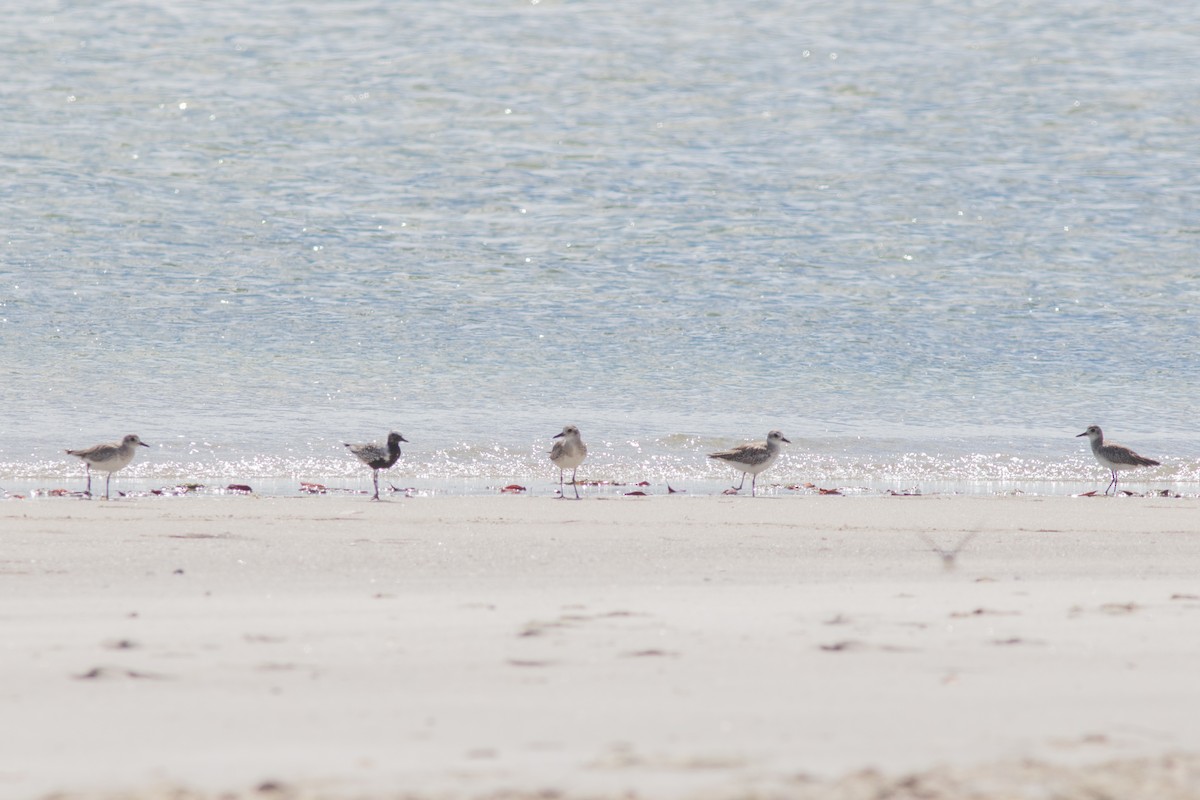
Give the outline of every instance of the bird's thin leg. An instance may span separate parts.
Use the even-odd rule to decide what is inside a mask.
[[[757,473],[752,478],[752,497],[756,497],[756,485]],[[744,474],[743,479],[744,481]]]
[[[373,474],[374,488],[375,492],[372,500],[379,500],[378,474],[378,470],[373,470]]]
[[[560,488],[559,499],[565,499],[564,486],[564,470],[560,469]]]
[[[580,499],[580,497],[576,480],[576,476],[577,468],[573,472],[572,479],[572,483],[575,489],[575,495],[576,499]]]
[[[106,490],[105,499],[108,500],[110,499],[109,485],[111,480],[111,472],[108,472],[106,479]]]
[[[1115,491],[1117,484],[1117,471],[1112,469],[1112,480],[1109,485],[1106,489],[1105,494],[1107,495],[1110,489]]]
[[[743,472],[741,476],[741,480],[737,486],[733,487],[736,491],[740,491],[744,485],[745,472]]]
[[[85,463],[86,474],[87,482],[86,493],[90,499],[91,496],[91,485],[90,464]]]

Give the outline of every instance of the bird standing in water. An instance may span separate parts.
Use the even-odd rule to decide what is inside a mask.
[[[1093,454],[1097,461],[1111,471],[1112,479],[1105,491],[1106,496],[1110,489],[1115,491],[1118,481],[1118,471],[1132,469],[1141,466],[1159,466],[1161,462],[1141,456],[1129,448],[1118,444],[1105,442],[1102,429],[1096,425],[1091,425],[1082,433],[1075,437],[1088,437]]]
[[[566,496],[563,490],[564,480],[564,471],[572,468],[572,483],[575,489],[575,499],[580,499],[578,488],[575,478],[577,467],[585,460],[587,453],[587,445],[582,441],[579,429],[573,425],[567,425],[561,432],[553,437],[562,441],[555,442],[549,455],[550,459],[554,465],[560,469],[560,498]]]
[[[390,432],[387,439],[386,448],[376,443],[358,444],[345,443],[345,445],[360,461],[373,470],[374,495],[372,500],[379,500],[378,474],[380,470],[389,469],[395,464],[401,455],[400,442],[409,443],[400,433]]]
[[[150,447],[135,434],[125,435],[121,443],[99,444],[85,449],[73,450],[67,449],[65,453],[81,458],[87,466],[87,494],[91,496],[91,479],[90,472],[93,467],[100,471],[107,473],[105,499],[109,500],[109,486],[112,474],[124,468],[133,460],[137,446]]]
[[[756,493],[756,483],[757,475],[772,465],[777,459],[782,449],[782,443],[790,443],[779,430],[773,430],[768,433],[766,442],[757,442],[740,445],[730,449],[709,454],[709,458],[724,461],[742,472],[742,481],[733,489],[740,491],[744,485],[745,474],[752,474],[752,498]]]

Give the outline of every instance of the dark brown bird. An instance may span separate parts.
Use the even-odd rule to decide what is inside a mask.
[[[357,444],[345,443],[345,445],[360,461],[373,470],[374,493],[373,500],[379,500],[378,474],[380,470],[389,469],[395,464],[401,455],[400,442],[409,443],[400,433],[390,432],[387,439],[386,447],[375,443]]]

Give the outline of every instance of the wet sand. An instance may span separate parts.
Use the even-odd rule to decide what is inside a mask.
[[[693,798],[786,797],[1194,797],[1200,782],[1200,680],[1200,500],[1193,498],[957,497],[669,497],[560,500],[518,496],[390,499],[326,498],[158,498],[102,502],[58,498],[0,502],[0,663],[0,798],[320,797],[335,798],[535,796]]]

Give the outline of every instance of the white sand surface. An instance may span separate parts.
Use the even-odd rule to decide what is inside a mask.
[[[1200,781],[1200,499],[1029,497],[673,497],[584,499],[498,496],[449,498],[159,498],[108,502],[48,499],[0,502],[0,798],[83,797],[662,797],[1198,797]],[[969,537],[953,560],[933,551],[951,549]]]

